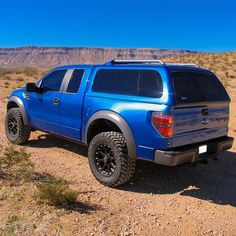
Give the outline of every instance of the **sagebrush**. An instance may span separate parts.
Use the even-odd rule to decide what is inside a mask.
[[[39,201],[39,202],[43,202],[49,205],[52,205],[58,207],[68,207],[73,204],[76,203],[77,197],[78,199],[79,192],[71,189],[70,188],[68,183],[62,179],[57,179],[53,177],[46,177],[46,178],[42,180],[37,183],[38,193],[36,196]]]

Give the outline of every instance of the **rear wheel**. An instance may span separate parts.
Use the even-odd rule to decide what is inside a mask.
[[[101,183],[107,186],[113,187],[121,185],[125,183],[130,180],[134,173],[135,169],[135,160],[129,158],[127,148],[124,137],[121,133],[112,131],[110,132],[104,132],[99,134],[94,137],[89,146],[88,155],[90,168],[95,178]]]
[[[6,135],[9,141],[15,144],[19,144],[17,145],[23,144],[27,142],[30,136],[30,128],[26,125],[25,125],[23,120],[23,116],[19,108],[13,108],[9,110],[8,111],[5,120],[5,129]]]

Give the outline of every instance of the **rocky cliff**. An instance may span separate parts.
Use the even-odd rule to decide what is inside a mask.
[[[102,48],[96,48],[74,47],[35,47],[29,46],[31,47],[9,48],[0,48],[0,66],[4,67],[11,66],[45,66],[49,67],[64,64],[96,63],[103,63],[110,60],[115,59],[158,59],[168,57],[172,57],[191,54],[195,54],[198,52],[186,50],[176,50],[154,49],[124,49]]]

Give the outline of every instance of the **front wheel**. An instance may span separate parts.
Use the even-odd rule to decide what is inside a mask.
[[[16,144],[20,145],[26,143],[28,140],[30,136],[30,128],[26,125],[25,125],[23,120],[23,116],[19,108],[11,108],[13,109],[9,109],[6,115],[5,122],[5,130],[7,138],[10,142]]]
[[[101,183],[107,186],[114,187],[121,185],[129,181],[133,175],[135,170],[135,160],[129,158],[127,148],[124,137],[121,133],[117,132],[109,131],[111,132],[104,132],[99,134],[94,137],[89,146],[88,155],[89,162],[90,168],[95,178]]]

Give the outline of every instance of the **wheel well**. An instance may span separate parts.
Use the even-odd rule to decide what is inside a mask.
[[[106,119],[98,119],[94,121],[93,121],[89,127],[88,129],[87,138],[87,144],[89,144],[94,137],[98,134],[103,132],[114,131],[122,133],[119,127],[111,121]]]
[[[10,101],[7,105],[7,110],[8,110],[12,108],[19,108],[18,104],[15,102],[14,101]]]

